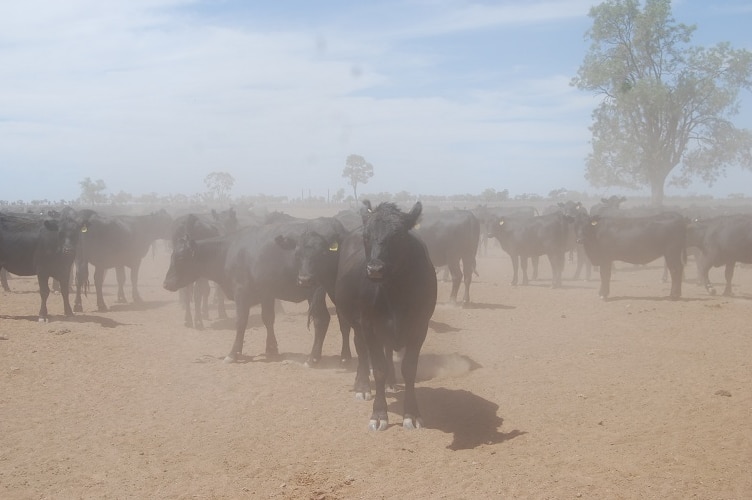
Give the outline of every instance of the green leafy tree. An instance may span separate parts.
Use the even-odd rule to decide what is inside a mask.
[[[207,175],[204,180],[204,183],[208,189],[213,200],[217,201],[224,202],[229,200],[229,194],[234,184],[235,180],[232,175],[226,172],[221,172],[215,171]]]
[[[78,201],[83,204],[95,204],[104,203],[107,201],[107,197],[104,193],[106,186],[105,182],[101,179],[94,181],[89,177],[86,177],[85,179],[79,182],[81,189],[81,194]]]
[[[653,204],[663,204],[665,182],[685,188],[696,177],[710,185],[731,165],[752,168],[752,132],[736,128],[729,118],[738,114],[740,104],[738,98],[740,89],[750,89],[752,70],[752,52],[732,49],[727,42],[708,48],[689,46],[695,27],[676,23],[672,16],[670,0],[646,0],[642,9],[638,0],[610,0],[592,8],[589,14],[594,23],[585,36],[592,42],[572,84],[578,88],[604,97],[593,113],[592,150],[586,161],[586,178],[596,187],[617,186],[635,189],[649,185]]]
[[[357,187],[358,184],[367,184],[368,180],[373,176],[373,166],[365,160],[362,156],[351,154],[346,158],[346,165],[342,172],[342,176],[348,179],[349,183],[353,189],[353,193],[356,205],[358,204]]]

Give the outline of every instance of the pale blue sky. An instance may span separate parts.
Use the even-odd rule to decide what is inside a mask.
[[[80,194],[79,181],[86,177],[105,180],[109,192],[188,194],[204,191],[203,178],[212,171],[227,171],[236,178],[233,196],[259,194],[299,196],[302,190],[321,197],[347,186],[341,174],[347,154],[360,154],[373,164],[375,175],[361,192],[406,191],[416,194],[477,194],[488,188],[540,195],[561,187],[605,195],[615,190],[592,188],[584,178],[584,159],[589,149],[589,124],[595,98],[568,86],[585,56],[589,8],[599,2],[578,0],[473,2],[456,0],[327,1],[27,0],[0,4],[0,199],[74,199]],[[674,1],[673,10],[676,21],[698,25],[693,43],[708,46],[723,41],[752,51],[752,3],[738,0],[705,1]],[[752,196],[752,174],[735,168],[712,188],[698,185],[668,194],[709,193],[720,197],[740,191]],[[752,129],[752,95],[743,92],[738,125]]]

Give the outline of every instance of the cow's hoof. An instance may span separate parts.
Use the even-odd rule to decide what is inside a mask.
[[[229,355],[224,358],[224,363],[234,363],[236,362],[236,358],[233,356],[232,356]]]
[[[405,416],[403,420],[403,428],[409,430],[423,429],[424,425],[422,419],[419,417],[415,418],[410,416]]]
[[[369,421],[369,430],[376,431],[383,431],[387,429],[388,425],[388,419],[386,415],[379,416],[373,415]]]
[[[83,311],[82,305],[74,305],[74,312],[77,312],[82,313]]]
[[[370,391],[367,392],[363,391],[360,392],[356,391],[355,394],[355,399],[361,401],[369,401],[372,399],[372,395]]]
[[[48,318],[44,317],[39,317],[38,320],[39,323],[46,323],[48,322]]]
[[[304,362],[304,366],[308,368],[312,368],[318,365],[321,359],[317,358],[310,358]]]

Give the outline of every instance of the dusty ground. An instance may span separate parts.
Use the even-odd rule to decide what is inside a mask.
[[[93,293],[84,301],[84,313],[66,321],[59,296],[50,296],[51,323],[37,324],[38,299],[35,279],[13,278],[13,292],[0,295],[0,498],[460,498],[751,498],[752,490],[752,269],[737,269],[735,298],[711,297],[694,284],[694,266],[688,265],[683,301],[665,301],[669,286],[660,282],[661,266],[636,269],[623,263],[612,284],[613,301],[597,300],[597,281],[566,281],[564,289],[552,290],[545,279],[526,287],[510,287],[510,260],[497,249],[479,260],[480,277],[472,286],[473,305],[464,309],[447,306],[448,284],[441,282],[439,302],[421,357],[417,395],[427,429],[410,432],[401,429],[401,392],[390,399],[390,428],[381,434],[367,431],[370,404],[353,399],[354,371],[337,366],[340,336],[334,320],[328,336],[321,369],[302,366],[312,342],[302,305],[285,304],[276,328],[283,359],[269,362],[263,358],[264,335],[257,307],[253,311],[244,353],[254,356],[250,362],[230,365],[221,362],[233,342],[232,322],[212,320],[206,332],[185,329],[176,296],[160,288],[169,257],[164,251],[143,263],[141,291],[146,307],[114,304],[114,273],[108,274],[106,295],[111,312],[96,313]],[[547,263],[541,263],[541,278],[550,277]],[[711,275],[717,283],[723,272],[717,269]]]

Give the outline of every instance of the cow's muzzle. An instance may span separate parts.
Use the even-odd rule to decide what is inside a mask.
[[[297,280],[298,285],[302,287],[309,287],[313,286],[314,282],[313,277],[310,275],[299,274]]]
[[[383,263],[378,261],[374,261],[367,264],[366,269],[368,278],[374,281],[379,281],[383,280],[384,276],[384,271],[385,267]]]

